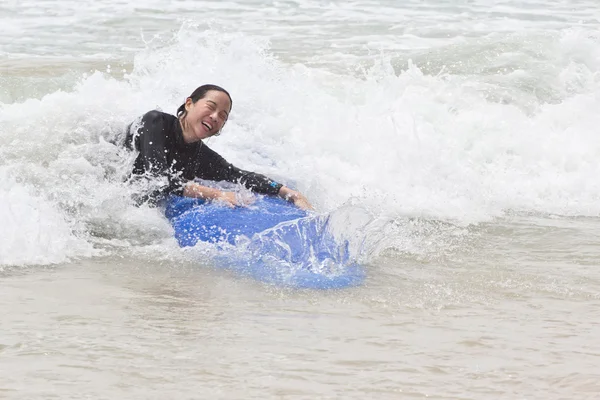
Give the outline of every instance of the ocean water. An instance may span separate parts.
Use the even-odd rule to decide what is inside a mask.
[[[0,335],[0,399],[154,399],[279,398],[600,399],[600,161],[600,6],[594,1],[336,1],[280,1],[100,0],[85,5],[71,0],[0,2]],[[367,279],[361,287],[334,291],[306,291],[265,285],[216,268],[204,249],[180,250],[160,210],[132,205],[132,188],[123,183],[133,158],[117,144],[127,123],[152,108],[173,113],[195,87],[208,82],[224,86],[231,92],[235,106],[223,134],[207,143],[236,166],[264,173],[304,192],[320,214],[346,216],[346,236],[362,246],[352,255],[366,267]]]

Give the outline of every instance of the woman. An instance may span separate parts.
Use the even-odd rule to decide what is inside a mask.
[[[241,205],[234,192],[224,191],[194,182],[196,178],[215,181],[227,181],[242,184],[253,192],[270,195],[277,195],[291,202],[303,209],[312,209],[311,205],[302,194],[259,174],[238,169],[204,144],[201,140],[219,134],[227,120],[232,107],[231,97],[225,89],[215,85],[204,85],[197,88],[178,109],[176,116],[157,111],[150,111],[142,117],[140,123],[132,124],[128,130],[126,142],[129,149],[139,151],[133,170],[134,175],[148,175],[158,177],[166,177],[168,183],[149,197],[153,203],[170,194],[222,201],[231,206]]]

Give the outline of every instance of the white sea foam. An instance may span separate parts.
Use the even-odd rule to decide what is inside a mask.
[[[464,58],[443,66],[443,51],[402,59],[385,52],[361,72],[311,67],[311,62],[290,64],[277,59],[266,39],[242,33],[228,33],[187,23],[169,39],[152,39],[145,50],[138,52],[129,73],[95,72],[40,98],[0,105],[0,171],[4,178],[3,201],[8,205],[2,217],[8,220],[0,232],[4,264],[53,263],[72,256],[91,254],[93,246],[105,249],[106,241],[148,246],[170,237],[170,229],[157,210],[132,206],[130,189],[123,182],[131,165],[131,155],[111,143],[121,138],[124,126],[143,113],[156,107],[172,114],[197,85],[209,82],[225,86],[234,98],[234,110],[222,136],[207,143],[239,167],[264,173],[305,192],[321,212],[335,212],[339,207],[357,207],[356,215],[370,214],[374,221],[355,230],[359,242],[369,234],[371,249],[397,248],[415,251],[410,218],[448,221],[459,226],[485,221],[509,211],[594,216],[600,212],[599,155],[599,98],[600,45],[597,38],[584,29],[570,29],[550,35],[531,45],[525,35],[508,43],[513,53],[504,52],[502,58],[469,56],[472,49],[495,48],[498,42],[486,39],[448,47],[464,51]],[[47,250],[20,251],[25,237],[29,246]],[[537,43],[545,46],[537,53],[530,53]],[[39,234],[32,239],[33,225]],[[458,227],[448,237],[461,233]]]
[[[28,265],[64,262],[74,257],[86,257],[97,254],[89,243],[73,235],[72,231],[73,227],[65,219],[63,211],[54,207],[29,189],[2,174],[0,178],[1,187],[0,192],[0,232],[2,233],[0,243],[0,269],[8,265]]]

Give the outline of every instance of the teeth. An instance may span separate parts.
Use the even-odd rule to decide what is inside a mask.
[[[206,127],[207,127],[208,130],[211,130],[212,128],[212,126],[205,122],[201,123]]]

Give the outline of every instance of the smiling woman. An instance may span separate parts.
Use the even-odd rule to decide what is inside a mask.
[[[153,203],[170,194],[201,198],[209,200],[220,200],[232,206],[241,205],[234,192],[229,192],[197,184],[195,179],[241,183],[253,192],[270,195],[277,195],[304,209],[312,208],[307,199],[300,193],[257,173],[242,170],[234,166],[204,144],[202,140],[220,133],[228,118],[232,107],[232,98],[226,90],[216,85],[204,85],[197,88],[178,109],[176,116],[157,111],[151,111],[142,116],[139,122],[131,124],[128,130],[126,144],[129,149],[139,151],[133,169],[133,175],[154,178],[166,178],[163,185],[143,198]]]
[[[219,134],[227,120],[232,107],[232,99],[228,92],[224,89],[215,85],[203,85],[195,90],[178,109],[177,114],[182,123],[184,142],[191,143]]]

